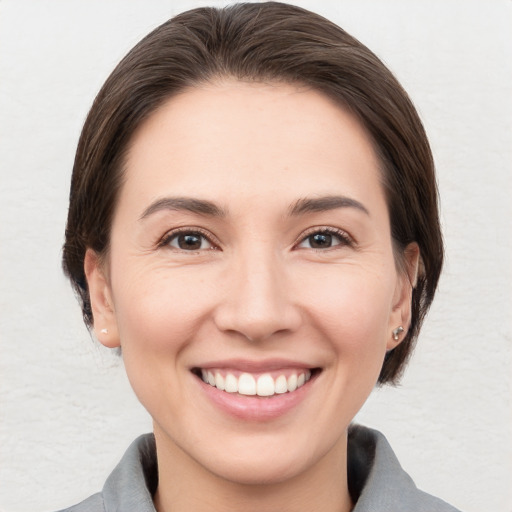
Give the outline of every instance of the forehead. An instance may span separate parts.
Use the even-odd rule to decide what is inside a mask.
[[[135,192],[139,195],[150,194],[194,195],[217,200],[220,194],[232,198],[242,190],[248,195],[259,196],[278,193],[282,196],[329,195],[334,187],[352,195],[361,195],[369,184],[380,190],[380,175],[378,162],[370,139],[361,125],[352,115],[321,93],[307,88],[284,84],[245,83],[232,80],[188,89],[167,101],[140,126],[133,138],[127,157],[124,195]]]

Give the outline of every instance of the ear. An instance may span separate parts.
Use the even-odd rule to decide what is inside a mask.
[[[389,351],[397,347],[405,337],[411,322],[411,313],[412,294],[417,282],[419,269],[421,262],[420,250],[417,243],[413,242],[406,247],[403,254],[404,263],[397,277],[397,282],[393,299],[393,308],[390,316],[389,331],[389,338],[387,344],[387,350]],[[394,336],[393,331],[399,327],[403,327],[403,331],[399,332]]]
[[[84,261],[84,270],[87,281],[93,317],[93,327],[96,338],[105,346],[111,348],[119,347],[120,343],[115,312],[113,304],[111,288],[108,280],[105,275],[104,266],[96,252],[91,249],[87,249]]]

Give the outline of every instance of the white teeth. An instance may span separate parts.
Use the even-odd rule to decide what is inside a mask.
[[[292,374],[287,380],[287,383],[288,391],[291,392],[295,391],[297,389],[297,385],[298,379],[296,374]]]
[[[228,373],[225,380],[225,391],[226,391],[230,393],[234,393],[238,392],[238,379],[233,375],[234,374]]]
[[[286,393],[288,390],[286,377],[284,375],[281,375],[276,379],[275,384],[275,393],[280,394]]]
[[[230,393],[239,393],[243,395],[267,397],[277,394],[283,394],[288,392],[292,392],[301,387],[311,378],[311,370],[306,370],[300,373],[291,373],[287,379],[285,375],[280,375],[275,379],[268,373],[260,375],[257,379],[249,373],[242,373],[238,378],[231,373],[227,373],[225,377],[218,371],[201,370],[201,376],[203,381],[220,390]]]
[[[220,390],[225,390],[225,381],[222,375],[218,372],[216,372],[215,375],[215,387],[216,387]]]
[[[275,394],[275,386],[274,379],[268,374],[264,374],[259,377],[257,381],[257,387],[256,391],[258,396],[271,396]]]
[[[240,374],[238,381],[238,393],[245,395],[256,395],[256,382],[253,376],[247,373]]]

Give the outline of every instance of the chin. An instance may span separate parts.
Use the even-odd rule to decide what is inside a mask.
[[[210,468],[211,472],[221,478],[234,484],[251,486],[272,485],[277,485],[293,479],[302,473],[303,469],[307,464],[302,464],[295,460],[290,460],[279,457],[270,457],[264,460],[259,456],[256,458],[247,458],[244,460],[237,459],[235,462],[231,459],[223,461],[223,463]]]
[[[221,478],[234,484],[257,486],[262,485],[276,485],[299,478],[301,474],[314,472],[314,468],[322,465],[328,453],[339,452],[338,447],[343,445],[344,439],[322,439],[322,443],[312,443],[311,437],[302,432],[296,433],[283,428],[282,432],[272,432],[247,434],[237,439],[235,434],[230,442],[217,447],[209,453],[208,460],[204,451],[201,455],[202,464],[209,472]],[[338,458],[343,461],[343,456]]]

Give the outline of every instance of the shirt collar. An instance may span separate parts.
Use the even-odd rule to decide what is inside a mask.
[[[348,443],[348,462],[349,488],[352,498],[356,503],[353,512],[367,512],[377,510],[381,512],[410,512],[411,506],[416,510],[451,512],[458,512],[453,508],[437,499],[418,490],[410,477],[401,467],[385,437],[377,431],[360,426],[354,425],[349,428]],[[140,512],[155,512],[152,497],[158,485],[158,476],[155,440],[153,434],[146,434],[136,439],[130,446],[120,462],[108,478],[102,492],[104,502],[105,512],[115,512],[133,510]]]

